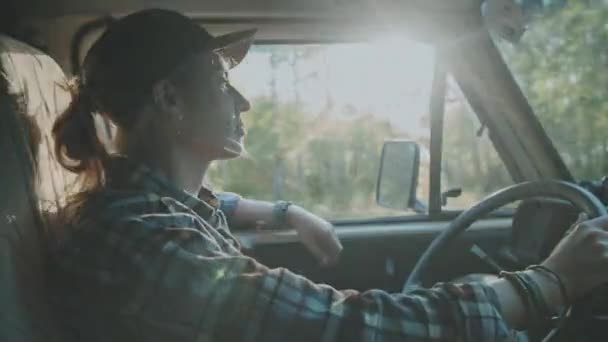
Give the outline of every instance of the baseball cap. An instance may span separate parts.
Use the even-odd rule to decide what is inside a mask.
[[[156,82],[167,76],[182,62],[197,53],[207,51],[216,53],[223,57],[228,67],[232,68],[241,62],[251,47],[256,29],[235,32],[219,36],[214,36],[190,18],[175,11],[163,9],[146,9],[123,17],[111,23],[104,33],[92,46],[85,57],[81,72],[81,82],[90,88],[110,87],[128,90],[133,95],[133,89],[149,89]]]

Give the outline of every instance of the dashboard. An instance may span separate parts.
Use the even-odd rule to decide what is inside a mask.
[[[515,213],[513,220],[513,226],[509,248],[511,253],[516,260],[518,264],[527,265],[538,263],[545,259],[560,240],[571,225],[576,221],[579,212],[570,203],[563,201],[551,199],[529,199],[521,202]]]

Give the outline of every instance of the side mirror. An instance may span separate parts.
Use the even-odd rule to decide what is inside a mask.
[[[412,141],[400,140],[389,140],[384,143],[382,152],[376,192],[376,200],[377,204],[385,208],[402,210],[413,209],[418,210],[419,203],[416,198],[420,159],[420,150],[418,144]]]

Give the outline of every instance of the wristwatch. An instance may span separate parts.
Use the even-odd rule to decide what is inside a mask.
[[[276,201],[273,207],[272,215],[273,221],[271,225],[272,229],[284,229],[288,227],[287,217],[288,209],[293,203],[289,201]]]

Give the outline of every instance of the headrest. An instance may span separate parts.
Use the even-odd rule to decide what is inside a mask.
[[[36,49],[0,34],[0,155],[2,159],[0,170],[0,281],[0,341],[58,341],[63,340],[50,308],[46,294],[44,270],[47,237],[45,219],[48,215],[41,215],[41,209],[47,210],[61,205],[67,184],[72,181],[54,159],[51,131],[54,120],[68,105],[70,98],[65,88],[65,76],[58,65],[48,56]]]
[[[51,57],[36,49],[9,37],[0,35],[0,64],[8,95],[12,97],[19,117],[13,118],[2,117],[2,122],[15,121],[12,129],[19,129],[14,134],[30,141],[25,141],[30,154],[27,158],[36,174],[35,182],[38,204],[46,209],[55,206],[61,202],[67,186],[72,178],[54,159],[53,146],[51,131],[54,120],[69,105],[70,97],[66,88],[67,82],[65,75],[58,65]],[[22,127],[14,127],[15,123]]]

